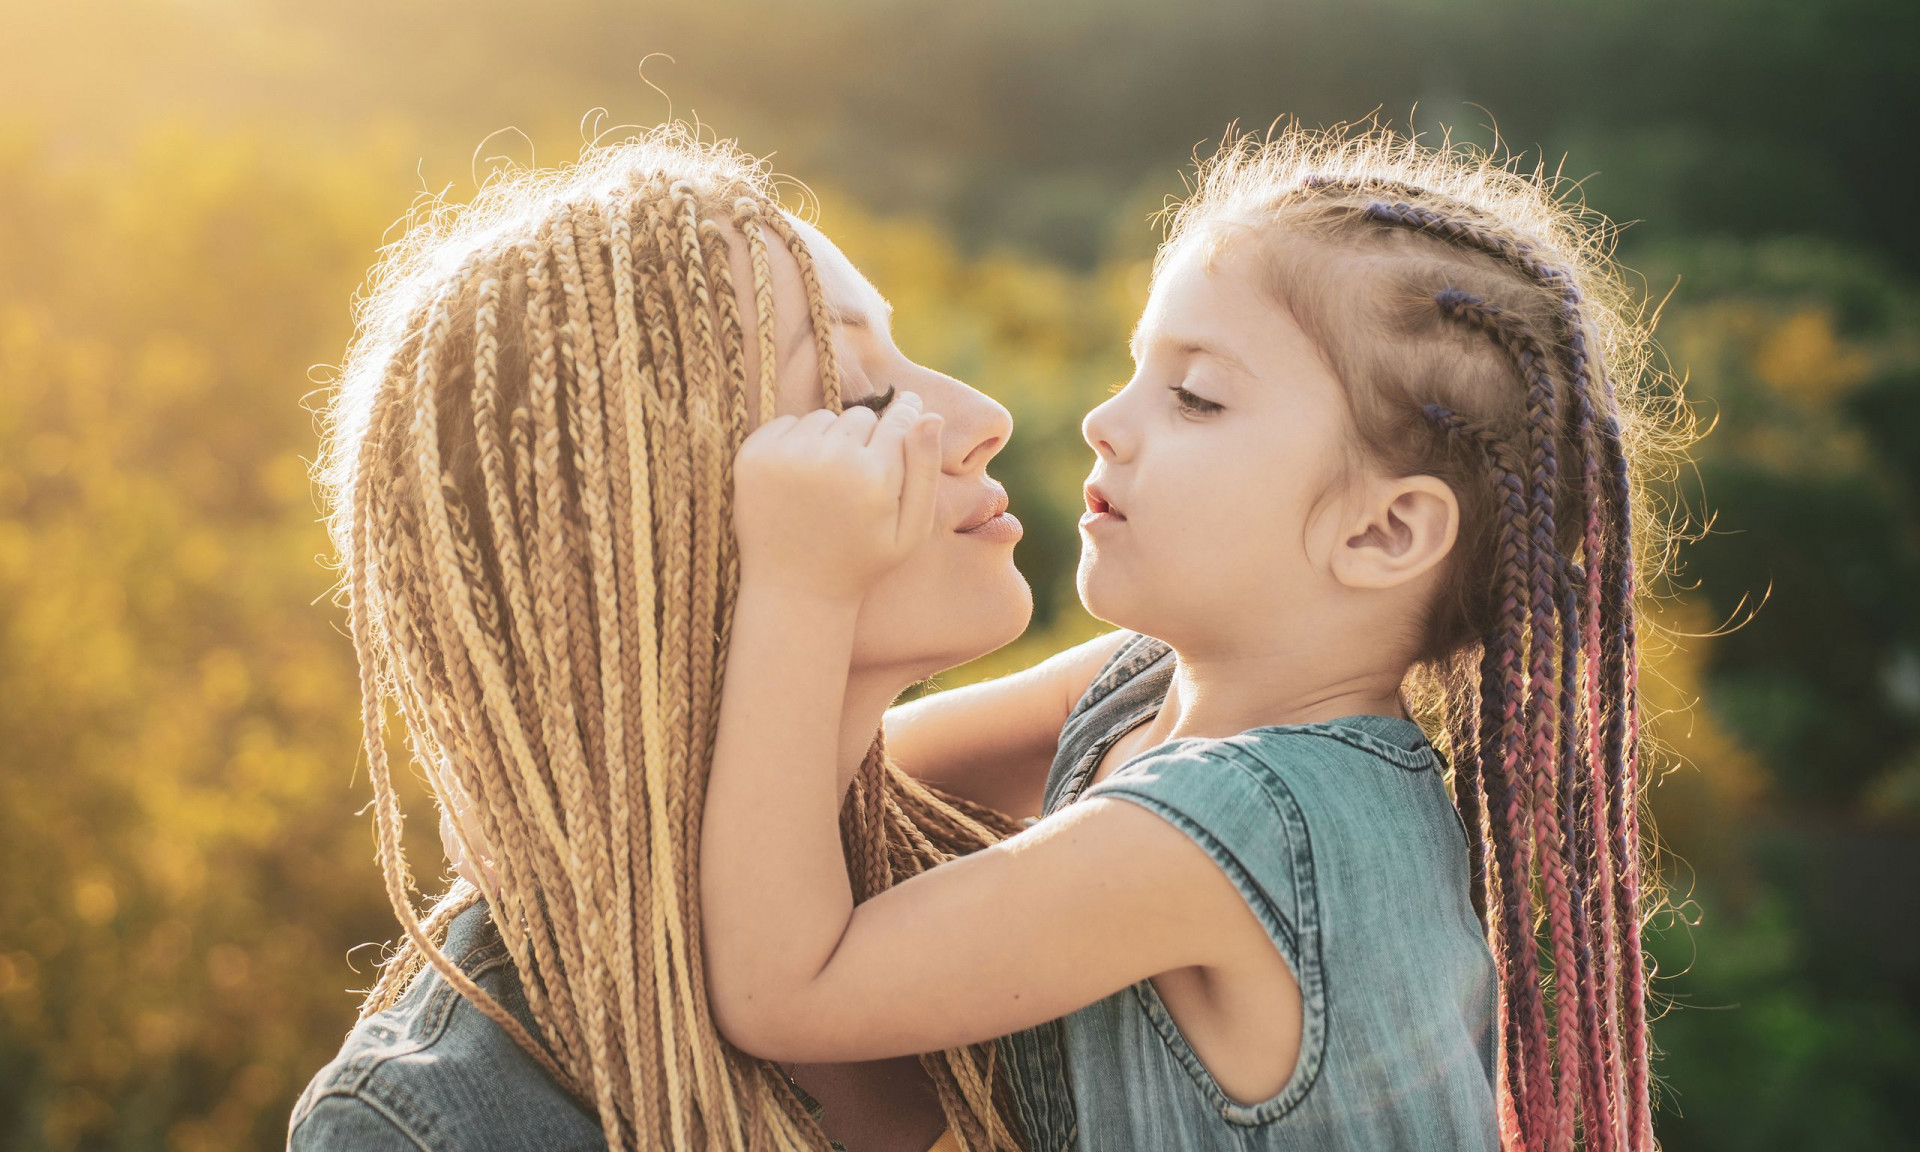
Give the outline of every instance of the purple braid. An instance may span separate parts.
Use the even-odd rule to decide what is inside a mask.
[[[1488,798],[1488,826],[1497,863],[1502,900],[1499,954],[1502,958],[1505,1049],[1509,1092],[1528,1146],[1539,1146],[1545,1134],[1542,1129],[1553,1111],[1548,1037],[1535,938],[1532,887],[1533,855],[1526,781],[1518,771],[1522,757],[1519,711],[1526,686],[1520,663],[1524,640],[1526,573],[1531,565],[1532,540],[1526,529],[1528,509],[1519,470],[1495,436],[1440,405],[1427,404],[1422,414],[1454,442],[1470,446],[1486,457],[1499,498],[1497,540],[1500,599],[1495,624],[1485,639],[1481,664],[1479,770]]]
[[[1560,757],[1568,769],[1560,778],[1563,827],[1568,830],[1572,858],[1592,865],[1595,838],[1590,820],[1592,801],[1592,763],[1589,744],[1580,738],[1589,717],[1578,710],[1580,661],[1576,658],[1585,629],[1581,617],[1581,592],[1588,583],[1577,562],[1567,561],[1562,587]],[[1604,1038],[1593,946],[1594,927],[1590,917],[1590,890],[1607,886],[1604,881],[1589,883],[1587,867],[1575,867],[1570,877],[1580,997],[1580,1021],[1586,1051],[1595,1057],[1581,1062],[1582,1091],[1590,1107],[1585,1115],[1587,1146],[1607,1152],[1619,1146],[1611,1107],[1611,1047]]]
[[[1588,1026],[1588,1041],[1601,1093],[1589,1097],[1597,1103],[1588,1122],[1602,1149],[1626,1148],[1623,1111],[1618,956],[1615,890],[1618,885],[1614,839],[1618,825],[1611,798],[1633,795],[1622,787],[1619,761],[1608,755],[1603,738],[1603,692],[1608,688],[1602,638],[1602,622],[1608,611],[1602,567],[1604,494],[1601,489],[1600,450],[1591,394],[1585,387],[1574,390],[1574,425],[1570,439],[1580,456],[1582,505],[1585,510],[1582,539],[1584,566],[1575,566],[1571,582],[1580,586],[1578,646],[1586,671],[1579,731],[1586,737],[1577,752],[1585,757],[1578,843],[1598,881],[1586,885],[1582,922],[1582,946],[1591,949],[1598,934],[1598,989],[1585,989],[1597,995],[1597,1025]],[[1577,369],[1584,370],[1584,340],[1570,340]],[[1574,651],[1577,642],[1569,635],[1565,650]],[[1588,957],[1588,972],[1597,971]]]
[[[1494,303],[1455,289],[1445,289],[1434,297],[1444,317],[1486,334],[1515,364],[1526,383],[1529,454],[1527,516],[1533,552],[1526,570],[1528,601],[1527,640],[1528,672],[1524,698],[1527,729],[1527,764],[1533,771],[1534,838],[1541,850],[1541,876],[1546,897],[1555,986],[1554,1030],[1559,1054],[1549,1148],[1572,1148],[1583,1040],[1578,1026],[1579,992],[1566,843],[1555,802],[1563,767],[1557,746],[1562,702],[1555,666],[1559,632],[1558,611],[1564,573],[1556,542],[1558,400],[1547,353],[1529,325]],[[1571,665],[1576,654],[1567,651],[1561,663]]]
[[[1641,943],[1637,805],[1630,799],[1638,795],[1637,647],[1633,606],[1635,576],[1631,550],[1628,461],[1621,450],[1617,421],[1610,415],[1602,424],[1601,441],[1610,461],[1608,498],[1614,513],[1615,534],[1606,557],[1609,570],[1605,579],[1612,626],[1605,628],[1605,666],[1615,699],[1608,720],[1604,759],[1613,773],[1610,818],[1615,837],[1613,849],[1618,948],[1624,972],[1624,1056],[1628,1077],[1628,1132],[1635,1148],[1653,1146],[1647,1066],[1648,1048],[1645,1001],[1646,975]]]
[[[1464,702],[1457,715],[1451,718],[1451,736],[1449,746],[1452,761],[1454,795],[1467,835],[1470,902],[1484,931],[1489,928],[1489,887],[1485,816],[1487,803],[1475,718],[1485,693],[1485,685],[1476,681],[1472,699]]]

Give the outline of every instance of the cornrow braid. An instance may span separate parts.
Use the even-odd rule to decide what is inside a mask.
[[[1483,458],[1499,501],[1497,517],[1499,604],[1495,626],[1484,643],[1478,687],[1479,729],[1474,738],[1483,755],[1477,773],[1488,796],[1488,848],[1497,862],[1502,915],[1497,939],[1506,977],[1502,998],[1507,1073],[1517,1119],[1530,1139],[1539,1136],[1550,1106],[1551,1082],[1545,1070],[1549,1052],[1545,1008],[1539,993],[1540,973],[1534,942],[1533,869],[1535,849],[1531,820],[1535,807],[1528,802],[1532,782],[1518,771],[1524,757],[1520,714],[1526,683],[1521,663],[1527,642],[1528,571],[1534,554],[1535,537],[1526,528],[1530,512],[1518,461],[1492,428],[1469,421],[1439,404],[1426,404],[1421,414],[1457,446],[1463,443]]]
[[[1534,835],[1540,851],[1553,959],[1557,1056],[1562,1080],[1582,1065],[1580,1030],[1571,1026],[1578,1012],[1568,852],[1557,804],[1561,783],[1573,768],[1560,757],[1562,698],[1555,668],[1564,564],[1555,547],[1554,513],[1558,476],[1555,443],[1558,437],[1557,397],[1544,346],[1526,324],[1495,304],[1457,289],[1443,289],[1435,298],[1442,315],[1485,334],[1513,361],[1526,386],[1529,452],[1527,507],[1532,552],[1524,567],[1528,597],[1527,630],[1527,763],[1531,764]],[[1572,1147],[1575,1093],[1558,1080],[1555,1084],[1551,1148]],[[1573,652],[1564,653],[1563,663],[1572,664]]]
[[[321,472],[361,676],[362,716],[382,874],[404,937],[362,1005],[362,1018],[390,1008],[428,967],[495,1022],[598,1118],[611,1149],[826,1150],[829,1142],[782,1071],[723,1042],[706,1005],[697,887],[700,814],[739,574],[731,524],[731,460],[749,428],[775,412],[773,243],[798,262],[828,408],[841,405],[827,305],[805,241],[775,201],[764,169],[730,149],[666,128],[625,144],[594,147],[574,166],[499,178],[465,209],[429,206],[377,266],[331,408]],[[1018,832],[1017,821],[918,784],[891,764],[878,737],[849,792],[843,818],[850,877],[862,901],[909,876]],[[387,699],[396,700],[417,757],[465,844],[485,842],[484,891],[459,880],[423,913],[416,906],[383,728]],[[990,1044],[921,1056],[951,1129],[966,1152],[1013,1152],[1024,1147],[1006,1077]],[[532,1030],[461,972],[441,947],[453,918],[483,900],[525,988]],[[736,284],[735,241],[741,245],[752,284]]]
[[[1500,1114],[1504,1143],[1528,1149],[1649,1150],[1653,1145],[1646,1009],[1635,606],[1641,555],[1659,555],[1654,523],[1637,515],[1647,462],[1685,436],[1684,410],[1649,394],[1649,337],[1607,252],[1611,226],[1581,206],[1561,202],[1542,170],[1527,173],[1465,148],[1426,146],[1376,127],[1315,132],[1296,128],[1232,143],[1202,166],[1196,193],[1174,209],[1161,260],[1183,243],[1250,247],[1266,286],[1314,341],[1346,389],[1358,443],[1389,474],[1438,476],[1459,498],[1460,532],[1426,623],[1410,692],[1446,751],[1453,797],[1469,834],[1470,895],[1498,962]]]

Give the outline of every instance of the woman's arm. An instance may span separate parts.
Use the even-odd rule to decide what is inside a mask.
[[[934,693],[888,710],[885,720],[889,754],[907,773],[942,790],[1019,818],[1041,814],[1045,781],[1065,719],[1097,673],[1130,634],[1117,629],[1063,651],[1021,672],[989,681]]]

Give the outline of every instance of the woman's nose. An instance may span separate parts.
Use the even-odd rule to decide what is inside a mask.
[[[957,395],[954,403],[942,406],[947,428],[943,437],[943,470],[950,473],[963,473],[981,470],[1005,445],[1013,431],[1012,415],[1005,407],[990,397],[959,381],[952,381]]]

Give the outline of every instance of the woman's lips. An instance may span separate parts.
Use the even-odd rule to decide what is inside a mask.
[[[1022,537],[1024,530],[1019,520],[1010,513],[1003,511],[972,528],[963,530],[958,533],[976,539],[994,542],[1016,542]]]
[[[1008,497],[1003,487],[990,480],[988,492],[964,525],[955,532],[977,539],[998,542],[1018,541],[1023,534],[1023,527],[1017,519],[1007,511]]]

